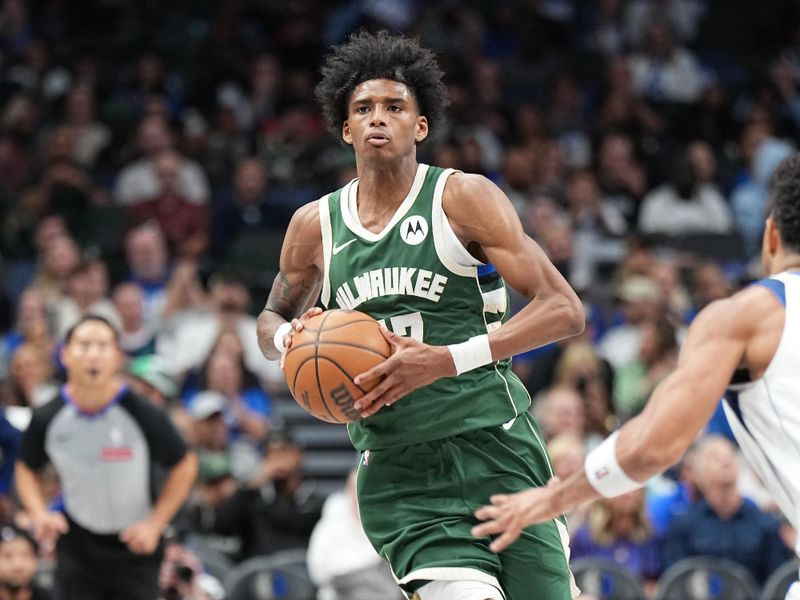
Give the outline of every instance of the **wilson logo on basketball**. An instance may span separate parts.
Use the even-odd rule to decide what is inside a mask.
[[[351,420],[356,420],[359,416],[359,412],[353,406],[355,399],[344,382],[337,387],[330,390],[330,397],[338,408]]]
[[[425,219],[418,215],[412,215],[404,220],[400,227],[400,232],[402,240],[409,245],[418,245],[426,238],[428,231],[428,225]]]

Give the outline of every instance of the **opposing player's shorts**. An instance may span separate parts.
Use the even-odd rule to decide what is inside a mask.
[[[568,565],[568,537],[564,522],[560,519],[529,527],[513,545],[498,555],[489,549],[490,538],[475,539],[469,531],[477,522],[472,512],[487,503],[492,494],[517,492],[533,486],[544,486],[552,475],[539,428],[526,412],[508,424],[469,432],[453,437],[391,449],[362,452],[357,483],[362,525],[373,546],[389,563],[400,585],[409,595],[430,580],[470,580],[483,581],[499,588],[508,600],[571,600],[577,593]]]

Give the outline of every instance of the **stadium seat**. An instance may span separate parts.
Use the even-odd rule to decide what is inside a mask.
[[[798,571],[800,568],[800,560],[795,558],[786,562],[780,567],[768,578],[763,587],[760,600],[784,600],[788,590],[791,585],[798,580]]]
[[[751,575],[743,566],[725,559],[707,556],[685,558],[678,562],[664,572],[659,580],[656,600],[759,600],[759,588]]]
[[[595,595],[599,600],[645,600],[645,594],[642,581],[628,570],[612,561],[600,558],[584,558],[573,561],[570,565],[577,585],[583,593]]]
[[[305,550],[290,550],[267,556],[251,558],[233,568],[224,580],[225,600],[315,600],[316,590],[308,575],[305,558]]]

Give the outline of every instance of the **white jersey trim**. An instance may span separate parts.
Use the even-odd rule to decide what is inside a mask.
[[[502,592],[502,589],[497,578],[480,570],[466,567],[429,567],[415,570],[396,582],[401,586],[415,580],[446,581],[478,581],[492,586]]]
[[[418,167],[411,187],[407,195],[385,227],[378,233],[370,231],[361,224],[358,214],[357,197],[358,179],[352,180],[342,191],[340,200],[342,216],[345,224],[353,233],[370,242],[377,242],[384,238],[391,230],[405,215],[413,205],[424,183],[428,169],[428,165],[420,163]]]
[[[440,174],[434,189],[432,207],[431,223],[433,234],[434,245],[439,259],[446,268],[455,274],[466,277],[472,277],[476,276],[475,267],[484,265],[470,254],[460,241],[453,230],[442,207],[442,200],[445,187],[450,176],[458,171],[447,169]]]
[[[332,240],[332,232],[329,201],[330,193],[321,198],[318,203],[322,239],[323,261],[323,280],[321,294],[321,300],[325,307],[328,307],[330,299],[330,280],[329,275],[331,258]]]

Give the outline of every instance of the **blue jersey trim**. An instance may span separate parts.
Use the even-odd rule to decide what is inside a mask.
[[[478,277],[490,274],[496,272],[496,268],[490,263],[486,263],[488,264],[478,266],[477,271]]]
[[[771,290],[784,307],[786,306],[786,299],[785,284],[781,281],[777,279],[767,278],[755,282],[751,285],[759,285]]]

